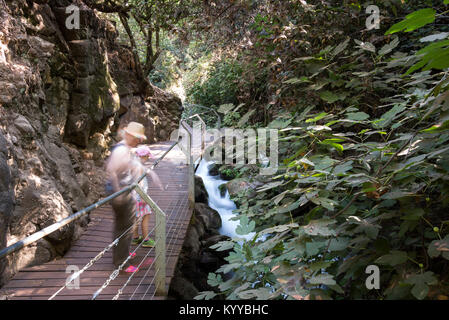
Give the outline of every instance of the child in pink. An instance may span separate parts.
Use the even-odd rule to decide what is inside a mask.
[[[138,229],[138,224],[136,223],[133,228],[133,237],[132,244],[140,244],[143,240],[142,247],[154,247],[155,243],[153,239],[149,238],[149,222],[151,211],[151,209],[147,203],[142,199],[138,193],[134,191],[134,196],[136,200],[136,215],[137,219],[143,217],[141,223],[142,232],[142,236],[139,236]],[[147,160],[148,162],[149,157],[153,157],[148,146],[139,146],[135,151],[135,153],[140,160],[143,165]],[[147,195],[148,191],[148,184],[146,176],[139,184],[140,187]],[[144,170],[142,167],[142,173]],[[142,237],[146,237],[145,239]]]

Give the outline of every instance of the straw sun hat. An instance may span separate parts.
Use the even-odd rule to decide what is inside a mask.
[[[146,140],[147,138],[144,133],[144,127],[142,124],[135,122],[131,122],[122,130],[125,132],[131,135],[140,139]]]

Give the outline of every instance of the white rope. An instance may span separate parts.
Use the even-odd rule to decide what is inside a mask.
[[[128,257],[124,260],[122,264],[120,264],[118,268],[111,273],[109,277],[101,287],[93,294],[92,299],[93,300],[108,286],[110,282],[114,280],[122,269],[124,265],[128,262],[136,251],[142,246],[143,242],[143,240]],[[148,235],[144,238],[150,237],[148,236],[155,230],[156,226],[147,234]]]
[[[182,223],[180,219],[171,219],[172,221],[176,221],[177,222],[170,227],[172,228],[169,228],[168,233],[175,234],[176,234],[176,231],[178,231],[178,227],[182,227]],[[150,287],[156,277],[157,272],[156,272],[154,277],[150,284],[149,284],[147,289],[141,300],[143,300],[146,295],[147,294]],[[173,240],[174,242],[174,237],[172,237],[166,247],[167,249],[172,243]],[[176,218],[179,218],[179,216],[181,212],[179,209],[175,215]],[[156,291],[154,291],[151,299],[154,298]],[[178,205],[175,205],[175,210],[178,209]],[[149,270],[151,266],[150,266],[147,271]],[[167,218],[172,218],[171,216]]]
[[[157,255],[148,268],[144,276],[141,281],[140,281],[138,286],[137,286],[129,300],[133,297],[137,290],[140,286],[142,282],[145,278],[148,272],[151,268],[159,256],[158,257]],[[111,300],[117,300],[120,295],[122,294],[123,290],[128,284],[131,279],[137,272],[134,273],[133,272],[126,282],[118,292],[117,295]],[[139,268],[151,252],[154,248],[153,246],[144,257],[138,267]]]
[[[76,279],[96,262],[102,258],[106,252],[110,250],[114,245],[117,245],[119,240],[132,229],[137,222],[138,224],[143,217],[142,215],[131,227],[130,227],[112,242],[95,257],[88,262],[82,269],[77,272],[74,273],[59,290],[54,293],[48,300],[51,300],[59,294],[63,289],[67,287],[67,285]]]

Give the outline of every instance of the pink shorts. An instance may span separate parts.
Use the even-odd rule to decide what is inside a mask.
[[[151,209],[147,203],[143,201],[137,201],[136,204],[136,214],[137,218],[139,218],[145,215],[147,215],[151,214]]]

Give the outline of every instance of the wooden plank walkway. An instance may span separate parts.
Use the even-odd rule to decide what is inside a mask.
[[[81,269],[93,258],[113,241],[112,236],[114,218],[111,205],[105,205],[91,212],[88,228],[74,244],[64,257],[39,266],[30,267],[22,270],[2,288],[0,295],[5,294],[12,300],[19,299],[30,300],[28,299],[46,300],[65,284],[66,279],[72,274],[66,272],[67,266],[74,265]],[[166,239],[166,283],[167,293],[183,243],[192,213],[188,203],[188,168],[184,155],[177,145],[158,165],[155,169],[161,180],[165,190],[161,190],[150,183],[149,194],[152,198],[167,215]],[[142,263],[139,271],[132,277],[119,299],[165,299],[154,295],[154,281],[155,267],[153,263],[155,256],[155,249],[139,247],[136,257],[132,262],[134,266]],[[92,295],[99,289],[108,278],[114,269],[112,262],[112,249],[80,276],[80,289],[63,289],[54,299],[72,300],[83,299],[91,299]],[[112,299],[129,278],[130,274],[120,274],[104,289],[97,299]],[[173,142],[163,142],[150,146],[156,159],[160,157],[169,147]],[[150,230],[154,228],[155,218],[152,214],[150,221]]]

